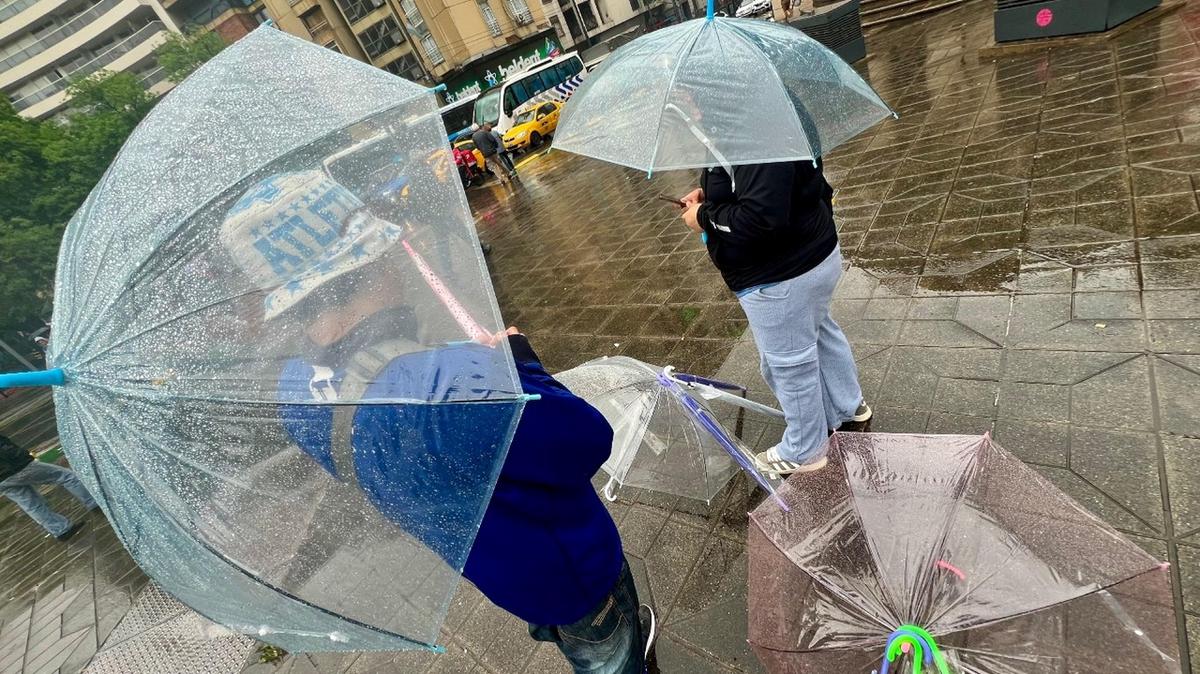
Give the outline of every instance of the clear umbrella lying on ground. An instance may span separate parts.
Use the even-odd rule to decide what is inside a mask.
[[[643,35],[617,50],[583,82],[564,107],[552,147],[649,172],[666,170],[815,159],[894,113],[848,64],[827,48],[791,26],[761,20],[714,17],[710,0],[708,18],[693,20]]]
[[[614,429],[613,452],[602,468],[611,476],[603,491],[608,498],[615,499],[615,487],[619,485],[651,490],[702,501],[709,502],[741,467],[769,493],[773,493],[780,480],[760,473],[754,468],[751,450],[724,429],[704,400],[718,398],[738,406],[778,417],[782,413],[731,393],[744,387],[673,372],[671,368],[661,369],[629,357],[607,357],[593,360],[556,375],[557,379],[603,414]]]
[[[261,28],[221,53],[161,101],[132,136],[67,228],[58,266],[51,368],[24,383],[54,383],[59,430],[67,455],[134,558],[165,590],[214,621],[296,651],[432,649],[525,400],[505,341],[485,347],[502,324],[433,95],[427,89],[270,28]],[[378,429],[380,438],[362,437],[362,428]]]
[[[1178,674],[1180,670],[1169,569],[1084,509],[986,436],[938,436],[838,433],[832,437],[827,469],[793,476],[778,490],[789,511],[768,500],[753,512],[749,538],[749,640],[768,671],[794,674],[936,672],[940,674],[1061,674],[1077,672],[1136,672],[1140,674]]]

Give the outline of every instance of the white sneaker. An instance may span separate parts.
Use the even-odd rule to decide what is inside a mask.
[[[755,466],[760,472],[771,475],[780,476],[790,475],[794,473],[813,472],[823,468],[828,464],[826,455],[807,463],[794,462],[782,459],[778,452],[778,445],[754,456]]]
[[[638,611],[642,634],[645,640],[644,659],[648,661],[651,656],[657,635],[657,624],[656,615],[652,608],[647,604],[640,604]]]
[[[864,401],[860,403],[852,419],[850,420],[856,423],[864,423],[872,418],[872,411],[868,404]]]

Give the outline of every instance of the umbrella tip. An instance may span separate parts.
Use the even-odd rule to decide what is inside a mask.
[[[0,388],[22,387],[62,386],[65,382],[65,374],[61,367],[47,370],[0,374]]]

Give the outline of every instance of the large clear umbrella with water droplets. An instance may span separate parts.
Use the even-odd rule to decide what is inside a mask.
[[[564,107],[552,147],[649,172],[667,170],[815,159],[894,113],[852,67],[815,40],[788,25],[758,20],[713,17],[711,1],[708,16],[642,35],[614,52],[575,92]]]
[[[502,324],[432,91],[271,28],[261,28],[213,58],[159,103],[128,141],[67,228],[58,265],[50,370],[0,382],[54,385],[59,431],[67,456],[138,564],[167,591],[208,618],[293,651],[433,649],[525,401],[506,342],[494,339]]]

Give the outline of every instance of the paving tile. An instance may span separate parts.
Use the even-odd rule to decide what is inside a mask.
[[[1200,382],[1200,356],[1169,355],[1153,359],[1155,383],[1158,396],[1158,409],[1162,431],[1183,435],[1196,435],[1196,429],[1200,428],[1200,414],[1195,393]]]

